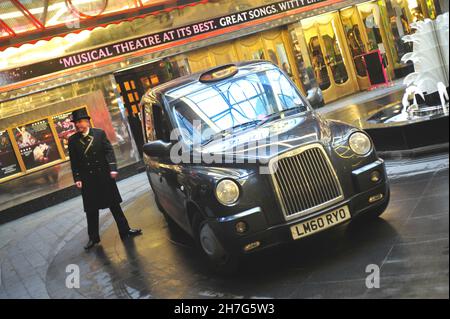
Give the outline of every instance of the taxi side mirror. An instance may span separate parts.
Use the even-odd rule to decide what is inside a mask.
[[[147,155],[151,157],[160,157],[158,158],[169,156],[172,145],[171,143],[167,143],[161,140],[151,142],[147,143],[143,146],[143,152]]]

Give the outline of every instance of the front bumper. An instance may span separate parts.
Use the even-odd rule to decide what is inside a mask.
[[[268,212],[264,212],[262,208],[258,207],[245,211],[239,214],[228,217],[210,220],[210,224],[213,228],[224,246],[227,250],[239,253],[247,253],[262,250],[277,245],[294,241],[292,237],[291,227],[300,223],[335,210],[344,206],[348,206],[353,220],[371,211],[384,211],[389,202],[390,196],[389,184],[386,175],[383,161],[379,160],[353,172],[352,178],[355,189],[355,194],[338,203],[309,215],[274,226],[269,226],[265,217]],[[248,225],[248,231],[244,234],[238,234],[236,231],[236,224],[242,221]],[[375,184],[370,179],[373,171],[377,171],[381,173],[381,180]],[[248,251],[244,249],[249,245],[254,248]],[[375,197],[376,201],[372,201]]]

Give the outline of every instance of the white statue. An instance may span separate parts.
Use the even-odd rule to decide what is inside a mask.
[[[408,53],[403,56],[402,63],[411,62],[414,64],[415,72],[411,73],[404,79],[404,83],[407,87],[402,102],[405,111],[411,112],[418,109],[417,96],[421,96],[425,101],[425,94],[439,93],[441,106],[445,114],[448,114],[448,103],[449,97],[446,89],[449,85],[448,73],[449,61],[449,12],[439,16],[435,21],[428,19],[411,23],[411,28],[417,31],[413,34],[402,37],[405,42],[413,43],[413,52]],[[409,101],[411,94],[414,94],[412,107]]]

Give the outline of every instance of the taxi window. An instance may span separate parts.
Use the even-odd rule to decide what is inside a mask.
[[[154,126],[153,115],[153,105],[151,104],[145,104],[143,109],[144,111],[144,116],[145,134],[146,140],[147,142],[156,140],[156,135]]]
[[[148,97],[144,101],[143,111],[144,119],[145,133],[145,137],[147,142],[158,140],[162,140],[166,142],[170,142],[170,127],[167,115],[157,99],[155,98],[150,100]]]
[[[197,91],[192,92],[175,100],[171,103],[179,127],[185,130],[190,134],[199,133],[203,140],[207,140],[213,132],[220,132],[248,122],[263,120],[272,114],[287,109],[297,108],[301,111],[307,111],[306,104],[294,86],[279,69],[273,69],[248,74],[231,80],[214,83]]]

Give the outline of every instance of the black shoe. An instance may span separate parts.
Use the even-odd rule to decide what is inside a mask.
[[[85,247],[84,248],[85,250],[89,250],[95,246],[99,243],[100,243],[100,240],[89,240],[89,241]]]
[[[120,234],[120,236],[122,240],[126,239],[130,237],[134,237],[142,234],[142,230],[140,229],[130,229],[125,233]]]

